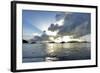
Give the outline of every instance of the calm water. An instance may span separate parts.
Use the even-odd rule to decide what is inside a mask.
[[[90,49],[91,51],[90,43],[62,43],[64,44],[56,43],[48,43],[44,44],[23,44],[23,51],[22,49],[23,53],[22,51],[23,57],[23,61],[24,63],[29,62],[35,62],[50,61],[63,61],[67,60],[65,61],[70,60],[82,60],[89,59],[91,58],[91,54]]]

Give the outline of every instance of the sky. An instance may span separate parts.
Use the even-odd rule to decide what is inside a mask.
[[[44,30],[49,31],[58,31],[58,33],[56,34],[61,35],[70,35],[68,34],[75,35],[77,37],[87,35],[85,34],[90,34],[91,28],[90,29],[91,25],[90,20],[91,16],[90,13],[83,13],[67,12],[59,12],[47,11],[43,11],[27,10],[23,10],[22,14],[22,18],[23,32],[23,38],[25,39],[29,39],[33,37],[35,35],[40,35],[42,34]],[[57,23],[56,26],[55,24],[51,24],[53,23]],[[61,22],[59,22],[58,23],[57,22],[57,20]]]
[[[29,38],[33,36],[35,34],[42,34],[43,31],[49,29],[47,28],[51,25],[50,24],[55,22],[55,17],[58,12],[51,12],[45,11],[41,11],[27,10],[23,10],[22,14],[22,18],[23,32],[23,37],[25,38]]]

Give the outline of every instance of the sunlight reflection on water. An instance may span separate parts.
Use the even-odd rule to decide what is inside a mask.
[[[77,60],[86,59],[90,59],[90,43],[62,43],[64,44],[58,43],[48,43],[44,44],[23,44],[23,62],[34,62],[49,61],[59,61],[63,60],[61,61],[66,60]]]

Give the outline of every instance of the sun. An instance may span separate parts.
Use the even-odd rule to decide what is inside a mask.
[[[72,40],[71,36],[63,36],[62,41],[63,41],[67,42]]]
[[[50,37],[51,40],[55,42],[63,42],[61,41],[67,42],[72,40],[72,37],[70,36],[61,36],[63,37],[60,36],[54,39],[54,37]]]

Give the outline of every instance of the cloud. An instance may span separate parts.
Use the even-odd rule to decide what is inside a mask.
[[[73,13],[68,15],[65,17],[65,18],[63,26],[60,28],[58,34],[61,35],[77,35],[77,37],[80,36],[82,36],[90,33],[90,26],[91,28],[90,19],[90,14],[88,13]]]
[[[72,32],[72,35],[73,33],[74,37],[78,37],[86,35],[91,33],[91,29],[90,26],[91,28],[89,21],[85,21],[85,22],[75,28]]]
[[[57,14],[56,13],[55,19],[56,17],[56,22],[50,25],[48,29],[48,30],[53,31],[59,30],[63,27],[64,23],[65,17],[69,17],[69,15],[73,14],[70,12],[64,13],[66,12],[61,12]]]
[[[59,30],[61,27],[57,24],[51,24],[49,28],[48,29],[48,30],[53,31]]]

